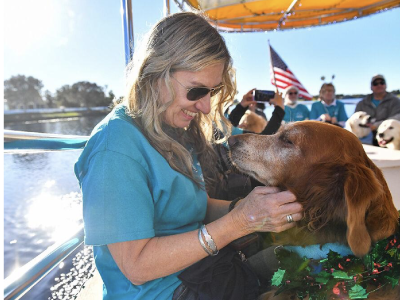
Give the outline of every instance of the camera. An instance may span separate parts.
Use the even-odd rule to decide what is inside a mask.
[[[269,102],[275,96],[275,92],[270,90],[255,90],[254,95],[254,100],[258,102]]]

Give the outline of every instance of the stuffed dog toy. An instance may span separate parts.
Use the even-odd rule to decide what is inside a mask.
[[[266,126],[267,124],[267,120],[266,120],[261,116],[249,110],[247,110],[245,114],[242,117],[239,123],[239,128],[256,133],[261,133]]]

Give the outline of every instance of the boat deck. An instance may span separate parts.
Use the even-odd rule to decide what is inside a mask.
[[[97,270],[96,270],[93,277],[88,280],[84,286],[84,287],[76,299],[77,300],[101,300],[102,298],[102,281],[100,275]]]

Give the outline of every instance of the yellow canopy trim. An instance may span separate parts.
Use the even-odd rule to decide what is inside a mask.
[[[400,7],[400,0],[331,0],[221,0],[181,0],[194,9],[198,9],[204,12],[218,29],[229,31],[259,31],[282,30],[332,24],[340,22],[352,20],[388,10],[389,9]]]

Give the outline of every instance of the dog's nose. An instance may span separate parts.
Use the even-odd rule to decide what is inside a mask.
[[[384,137],[384,133],[379,133],[378,136],[382,138]]]
[[[231,148],[236,144],[237,144],[238,141],[237,140],[234,136],[232,136],[228,138],[228,143],[230,148]]]

